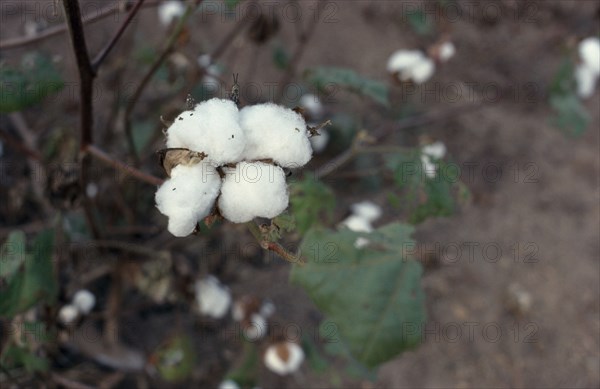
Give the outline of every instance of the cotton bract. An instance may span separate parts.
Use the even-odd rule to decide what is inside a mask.
[[[282,167],[294,168],[303,166],[311,159],[312,149],[307,135],[306,124],[301,115],[290,109],[270,103],[245,107],[240,112],[241,125],[246,133],[246,147],[244,151],[244,159],[248,160],[271,159]]]
[[[163,183],[156,193],[155,199],[158,210],[169,218],[168,229],[173,235],[179,237],[186,236],[193,232],[198,221],[207,216],[210,212],[213,206],[221,185],[221,180],[214,167],[207,163],[202,162],[192,166],[179,165],[172,169],[170,178]]]
[[[167,131],[167,148],[186,148],[198,152],[203,152],[209,156],[204,160],[217,166],[240,161],[246,142],[245,135],[239,123],[239,112],[235,104],[229,100],[213,98],[197,105],[194,110],[186,111],[179,115]]]
[[[236,168],[224,168],[225,175],[218,203],[222,216],[235,223],[242,223],[247,222],[257,217],[274,218],[286,209],[289,201],[285,175],[281,167],[261,162],[243,162],[237,163]]]

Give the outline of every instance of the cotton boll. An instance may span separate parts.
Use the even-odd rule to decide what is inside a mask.
[[[175,236],[182,237],[192,233],[198,221],[205,217],[210,213],[220,189],[221,180],[215,168],[204,162],[192,166],[179,165],[172,169],[171,178],[165,181],[156,192],[155,199],[158,210],[169,218],[168,230]]]
[[[584,99],[592,96],[594,92],[598,77],[598,74],[591,68],[584,64],[578,64],[575,70],[574,76],[576,83],[577,90],[577,94],[579,97]]]
[[[342,227],[346,227],[352,231],[359,232],[364,232],[369,233],[373,231],[373,227],[371,226],[370,222],[361,216],[355,215],[351,215],[339,224]]]
[[[305,109],[308,115],[312,120],[316,120],[321,118],[323,114],[324,110],[323,106],[318,97],[312,94],[304,94],[300,99],[300,106]]]
[[[442,159],[446,154],[446,147],[443,142],[438,141],[431,144],[426,145],[422,147],[422,153],[427,155],[435,159]]]
[[[354,215],[358,216],[362,218],[371,223],[380,217],[382,213],[381,207],[374,203],[370,201],[361,201],[363,202],[356,203],[351,206],[351,209]]]
[[[167,148],[185,148],[199,152],[203,152],[209,156],[204,160],[218,166],[229,163],[239,162],[246,143],[246,138],[239,123],[239,112],[235,104],[229,100],[214,98],[197,105],[193,111],[186,111],[179,115],[167,131]]]
[[[451,42],[445,42],[440,45],[439,50],[439,59],[441,62],[445,62],[452,58],[455,55],[456,49],[453,43]]]
[[[579,49],[579,55],[583,63],[589,68],[597,75],[600,75],[600,38],[594,37],[588,37],[580,42],[578,49]]]
[[[435,70],[435,63],[422,52],[418,50],[399,50],[394,53],[388,61],[387,68],[389,72],[393,74],[397,73],[401,81],[407,81],[411,80],[418,84],[425,82],[432,76]]]
[[[161,24],[165,26],[169,26],[173,20],[178,18],[182,16],[185,11],[185,6],[181,1],[169,0],[162,2],[158,8],[158,14]]]
[[[230,379],[224,381],[219,384],[218,389],[240,389],[240,386],[234,381]]]
[[[358,237],[355,241],[354,246],[355,248],[360,249],[361,249],[367,246],[371,243],[370,242],[367,238],[362,237]]]
[[[58,315],[58,318],[60,322],[66,325],[70,324],[77,318],[79,314],[79,310],[75,306],[71,304],[68,304],[60,308]]]
[[[230,307],[231,301],[231,295],[228,289],[221,284],[218,279],[213,276],[209,276],[201,280],[196,281],[195,288],[196,299],[202,314],[218,319],[224,317]]]
[[[244,158],[248,160],[271,159],[282,167],[295,168],[303,166],[311,159],[312,149],[307,135],[306,124],[301,115],[287,108],[270,103],[244,107],[240,112],[241,125],[246,133],[247,143],[244,153]]]
[[[96,301],[95,295],[89,291],[84,289],[85,290],[80,290],[73,295],[72,303],[78,310],[81,314],[86,315],[94,308]]]
[[[235,168],[224,168],[225,175],[218,203],[220,211],[224,218],[235,223],[242,223],[250,221],[256,217],[273,218],[277,216],[287,208],[289,200],[284,170],[280,167],[260,162],[251,163],[244,161],[237,164]]]
[[[427,177],[431,178],[435,178],[435,177],[437,173],[437,168],[436,164],[432,161],[430,156],[426,154],[422,154],[421,159],[422,167]]]
[[[252,314],[249,319],[248,324],[243,328],[244,335],[247,339],[251,341],[255,341],[260,339],[264,337],[267,333],[268,326],[266,318],[259,314]]]
[[[302,349],[298,344],[290,342],[279,342],[268,347],[264,356],[264,362],[267,368],[273,372],[280,375],[286,375],[294,372],[298,370],[304,359],[304,353]]]

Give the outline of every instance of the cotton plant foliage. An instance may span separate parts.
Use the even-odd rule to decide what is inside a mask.
[[[159,187],[155,197],[158,210],[169,218],[168,229],[173,235],[182,237],[191,234],[201,220],[215,212],[215,204],[223,218],[235,223],[245,223],[257,217],[274,218],[287,209],[289,197],[284,168],[296,168],[304,166],[312,157],[312,149],[306,123],[302,115],[290,109],[271,103],[249,106],[239,110],[233,101],[214,98],[196,105],[193,109],[182,112],[166,131],[167,152],[174,151],[188,153],[194,157],[182,158],[175,163],[175,167],[166,169],[170,177]]]

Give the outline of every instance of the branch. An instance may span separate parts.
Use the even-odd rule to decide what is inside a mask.
[[[163,180],[159,178],[149,174],[143,172],[135,168],[117,160],[113,158],[103,151],[97,147],[93,145],[88,145],[85,151],[94,157],[111,166],[114,168],[140,180],[140,181],[148,183],[152,185],[158,186],[162,184]]]
[[[154,62],[134,92],[126,107],[124,117],[124,124],[129,150],[137,166],[139,163],[139,157],[135,148],[131,125],[131,114],[143,92],[154,75],[163,63],[173,51],[180,35],[185,27],[187,20],[191,15],[193,11],[203,0],[197,0],[189,4],[185,12],[181,17],[178,23],[171,34],[168,38],[160,55]]]
[[[126,18],[121,25],[111,40],[104,48],[96,57],[93,61],[92,66],[95,72],[99,67],[112,49],[116,44],[119,39],[138,11],[141,7],[145,0],[138,0],[134,7],[130,10]]]

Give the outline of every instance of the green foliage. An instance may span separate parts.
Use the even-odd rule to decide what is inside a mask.
[[[422,35],[431,35],[434,31],[434,27],[433,23],[429,20],[424,12],[420,10],[416,10],[413,12],[408,13],[407,18],[410,26],[417,34]]]
[[[36,104],[40,102],[47,96],[61,90],[64,86],[64,81],[50,58],[37,53],[31,53],[24,56],[22,60],[19,68],[13,68],[4,63],[0,63],[0,112],[5,113],[19,111]]]
[[[272,55],[274,64],[277,68],[282,70],[287,68],[289,64],[290,59],[290,55],[284,46],[280,45],[274,47]]]
[[[15,272],[19,269],[26,259],[25,244],[26,246],[26,238],[24,233],[20,231],[12,231],[9,235],[7,240],[0,249],[0,279],[6,280],[11,278]]]
[[[362,96],[368,97],[386,107],[390,107],[389,96],[389,89],[387,85],[379,81],[369,79],[360,75],[351,69],[334,67],[315,67],[305,71],[304,78],[322,92],[327,93],[337,92],[337,88],[341,88]]]
[[[195,356],[191,340],[186,335],[178,335],[168,340],[157,352],[157,368],[162,378],[171,382],[175,382],[183,380],[189,377],[192,373],[195,361]]]
[[[331,189],[313,176],[306,175],[302,181],[295,182],[290,185],[290,190],[291,196],[290,200],[291,206],[291,211],[296,221],[296,227],[301,234],[305,233],[307,230],[313,226],[322,224],[320,219],[325,216],[325,221],[330,220],[333,215],[333,211],[335,207],[335,197]]]
[[[11,276],[7,277],[5,285],[1,288],[2,296],[0,303],[0,316],[11,318],[39,303],[51,304],[55,301],[58,289],[53,267],[52,259],[54,235],[53,230],[48,230],[39,234],[33,243],[33,252],[26,252],[18,270],[11,271]],[[19,233],[12,234],[12,242],[22,243]],[[4,248],[10,241],[3,248],[4,253]]]
[[[261,362],[257,347],[254,343],[248,342],[244,342],[243,356],[241,364],[236,368],[228,372],[224,378],[224,380],[231,380],[236,382],[241,387],[255,387],[257,380],[257,374],[259,371]]]
[[[14,368],[23,367],[29,373],[31,373],[47,371],[49,367],[49,363],[47,359],[38,356],[33,353],[27,348],[11,344],[2,354],[0,361],[2,366],[8,370]]]
[[[576,84],[574,76],[574,63],[569,59],[565,59],[556,74],[550,88],[550,92],[549,101],[551,106],[556,113],[556,117],[553,120],[556,126],[569,135],[577,136],[581,135],[585,131],[591,120],[590,116],[581,102],[576,92]]]
[[[242,0],[224,0],[224,3],[229,10],[233,10],[240,2]]]
[[[396,222],[382,227],[369,234],[354,232],[346,229],[336,232],[324,229],[312,229],[308,231],[301,245],[301,252],[307,262],[305,266],[294,266],[290,276],[293,283],[303,287],[318,307],[339,330],[340,339],[347,344],[352,355],[368,367],[374,367],[390,359],[399,353],[420,343],[420,327],[425,320],[424,295],[420,285],[422,269],[420,264],[407,258],[404,248],[413,242],[410,238],[413,228]],[[371,243],[360,250],[355,247],[355,239],[362,236],[368,238]]]
[[[133,123],[132,130],[132,134],[134,146],[138,154],[140,154],[152,139],[155,122],[151,120],[146,120],[144,121],[138,121]]]

